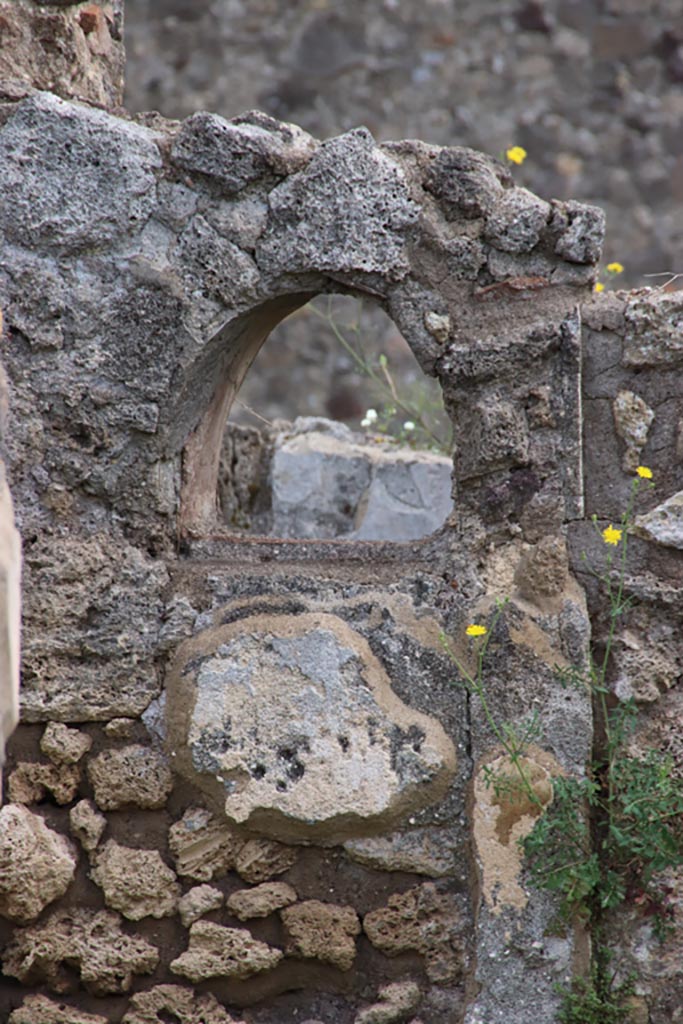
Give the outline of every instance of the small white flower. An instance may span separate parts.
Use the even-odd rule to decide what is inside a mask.
[[[413,431],[415,428],[415,423],[411,420],[404,422],[403,427],[404,431],[409,432]]]
[[[372,408],[367,410],[365,418],[371,423],[376,422],[378,418],[378,412]]]

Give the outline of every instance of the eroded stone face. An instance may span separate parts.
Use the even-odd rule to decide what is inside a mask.
[[[40,816],[21,806],[9,804],[0,810],[0,915],[23,924],[33,921],[47,905],[66,891],[74,876],[77,861],[70,843],[63,837],[48,827]]]
[[[195,983],[213,977],[224,977],[242,980],[273,967],[282,959],[283,952],[253,938],[247,930],[230,928],[209,922],[199,921],[190,927],[189,948],[171,963],[171,970],[176,974],[180,974]]]
[[[165,864],[157,850],[132,849],[121,845],[110,839],[94,857],[91,879],[103,889],[106,904],[113,909],[120,911],[127,919],[136,921],[148,916],[158,918],[174,914],[177,910],[180,891],[174,872]]]
[[[281,916],[287,932],[287,952],[301,957],[317,959],[344,970],[350,969],[356,956],[356,937],[361,931],[359,919],[353,907],[329,904],[316,900],[309,900],[281,910]]]
[[[126,992],[130,989],[134,974],[151,974],[160,959],[157,949],[140,936],[130,936],[123,932],[119,915],[108,911],[78,910],[55,912],[39,924],[18,930],[4,951],[2,965],[5,974],[16,978],[26,985],[46,985],[58,994],[72,991],[77,985],[79,976],[82,984],[91,994],[102,995]]]
[[[339,619],[329,615],[256,616],[240,623],[208,630],[182,647],[168,682],[169,734],[176,762],[183,773],[214,794],[223,793],[226,816],[279,838],[320,837],[330,840],[362,834],[367,828],[394,821],[410,810],[430,804],[442,794],[455,768],[453,746],[437,721],[406,706],[392,692],[390,682],[364,640]]]
[[[122,1024],[161,1024],[172,1019],[187,1024],[244,1024],[235,1020],[218,1002],[210,993],[196,994],[189,988],[179,985],[166,984],[156,986],[148,991],[135,994],[131,998],[128,1011],[123,1018]]]

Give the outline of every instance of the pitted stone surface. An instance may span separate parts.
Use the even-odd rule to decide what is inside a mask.
[[[426,883],[420,887],[390,896],[386,906],[370,912],[363,918],[363,929],[374,946],[390,957],[413,950],[424,955],[427,975],[431,981],[441,984],[456,981],[462,974],[464,963],[461,933],[462,927],[457,901],[448,893],[439,891],[434,883]]]
[[[188,927],[207,913],[221,907],[224,902],[224,896],[221,890],[205,884],[191,888],[178,901],[178,910],[183,926]]]
[[[137,921],[147,916],[158,918],[171,915],[176,912],[181,891],[174,872],[165,864],[157,850],[134,849],[120,845],[113,840],[109,840],[94,854],[90,876],[103,891],[106,904],[130,920]]]
[[[86,852],[90,853],[96,848],[107,825],[105,816],[99,813],[90,800],[80,800],[69,812],[69,821],[72,834],[77,838]]]
[[[245,1024],[234,1019],[218,1002],[211,993],[195,994],[192,989],[179,985],[167,984],[156,986],[148,991],[137,993],[131,997],[128,1009],[120,1024],[166,1024],[170,1020],[177,1021],[181,1024]]]
[[[42,995],[33,995],[25,998],[21,1006],[12,1012],[8,1020],[8,1024],[108,1024],[107,1018],[92,1014],[67,1005],[62,1002],[57,1003]]]
[[[118,749],[106,750],[88,762],[88,774],[94,790],[95,801],[102,810],[115,810],[131,804],[148,810],[163,807],[173,786],[173,779],[167,763],[163,756],[153,749],[135,744]]]
[[[318,900],[310,900],[288,907],[280,912],[287,934],[286,952],[291,955],[317,959],[344,970],[350,969],[356,956],[356,937],[361,931],[360,921],[353,907],[324,903]]]
[[[499,198],[486,221],[485,237],[496,248],[508,253],[522,253],[529,252],[538,244],[543,230],[550,220],[551,206],[523,188],[513,188],[504,192]]]
[[[403,1021],[418,1008],[421,1001],[421,992],[419,986],[413,981],[400,981],[386,985],[379,990],[378,995],[379,999],[377,1003],[360,1011],[353,1024],[393,1024],[398,1021]],[[415,1024],[415,1020],[410,1023]]]
[[[640,455],[647,442],[649,430],[655,418],[655,413],[640,396],[629,390],[620,390],[613,402],[613,412],[616,430],[627,446],[622,459],[622,467],[625,473],[633,473],[641,462]]]
[[[62,723],[50,722],[46,727],[40,742],[41,751],[55,764],[76,764],[92,745],[92,738],[86,734],[76,729],[71,729]]]
[[[78,977],[88,992],[101,996],[129,991],[135,974],[151,974],[160,959],[157,949],[140,936],[128,936],[122,929],[120,916],[112,912],[76,909],[72,911],[55,912],[40,924],[17,930],[3,953],[3,972],[27,985],[47,985],[53,992],[64,993],[74,990],[78,984]]]
[[[227,909],[241,921],[265,917],[278,910],[297,902],[297,893],[289,884],[281,882],[266,882],[249,889],[236,891],[227,898]]]
[[[151,214],[156,200],[155,173],[161,166],[161,156],[148,131],[93,108],[77,107],[48,93],[38,93],[21,103],[4,129],[0,141],[0,162],[4,169],[5,187],[11,191],[13,198],[11,209],[0,208],[0,225],[8,239],[25,246],[29,243],[62,253],[78,252],[86,247],[110,243],[141,227]]]
[[[36,762],[20,762],[8,778],[8,793],[11,801],[25,804],[43,801],[49,791],[56,803],[62,805],[68,803],[75,798],[81,778],[80,766],[73,764],[48,764]]]
[[[298,850],[294,847],[285,845],[276,841],[261,839],[251,839],[244,844],[235,859],[235,869],[243,880],[252,884],[256,884],[266,881],[287,871],[296,863],[298,856]]]
[[[386,871],[404,871],[434,877],[441,877],[453,874],[456,867],[456,859],[459,855],[459,844],[457,836],[449,828],[418,828],[403,832],[397,832],[391,835],[348,840],[344,845],[344,849],[351,859],[366,866]]]
[[[209,630],[182,646],[168,680],[169,733],[180,771],[215,794],[223,789],[226,815],[238,823],[248,823],[277,838],[311,837],[342,838],[397,819],[412,809],[429,804],[442,794],[455,767],[454,750],[438,722],[398,701],[387,678],[362,637],[333,615],[256,616],[232,625]]]
[[[172,161],[185,170],[205,175],[217,182],[225,194],[237,193],[250,183],[268,175],[284,176],[301,170],[309,161],[318,145],[313,138],[296,126],[279,122],[258,111],[253,111],[228,121],[214,114],[203,112],[195,113],[185,121],[172,147]]]
[[[21,806],[7,804],[0,811],[0,915],[23,924],[33,921],[48,904],[65,893],[74,877],[77,859],[71,844],[62,836],[48,827],[40,816]]]
[[[323,271],[377,273],[391,280],[403,279],[410,269],[406,249],[409,232],[418,220],[418,206],[411,198],[402,168],[377,148],[367,129],[357,128],[320,146],[306,168],[271,191],[269,195],[270,216],[269,226],[256,251],[257,264],[271,272],[299,272],[312,269]]]
[[[668,547],[683,549],[683,490],[666,499],[649,512],[636,517],[634,531],[643,537]]]
[[[628,367],[655,366],[663,367],[679,365],[683,360],[683,297],[679,290],[665,295],[646,288],[631,294],[624,310],[626,325],[624,339],[624,365]]]
[[[194,983],[213,977],[224,977],[242,980],[273,967],[281,960],[283,955],[281,951],[253,938],[248,930],[229,928],[209,922],[199,921],[191,926],[188,949],[171,963],[171,970],[186,977]]]
[[[244,845],[244,840],[237,836],[225,825],[215,820],[209,811],[203,808],[189,808],[180,820],[169,829],[169,848],[174,858],[178,874],[199,881],[209,881],[214,878],[220,877],[235,866],[236,857]]]

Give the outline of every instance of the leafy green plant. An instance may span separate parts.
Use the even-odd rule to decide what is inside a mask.
[[[582,919],[593,935],[594,961],[591,975],[563,991],[562,1024],[618,1024],[626,1019],[625,998],[634,991],[630,981],[617,984],[604,936],[605,914],[624,903],[638,908],[651,919],[655,933],[664,939],[673,914],[662,872],[683,864],[683,781],[675,775],[672,760],[653,749],[638,757],[629,751],[628,742],[636,725],[637,709],[634,700],[615,702],[607,680],[618,622],[632,605],[625,591],[629,531],[640,486],[653,478],[648,467],[639,466],[627,505],[619,524],[600,529],[595,518],[593,523],[608,551],[601,571],[587,566],[605,592],[609,611],[607,634],[599,658],[590,658],[586,670],[573,667],[556,672],[560,685],[580,687],[591,695],[598,729],[599,746],[583,778],[561,777],[553,779],[553,800],[546,808],[533,788],[524,759],[525,748],[541,733],[538,720],[518,728],[496,721],[485,692],[484,663],[490,635],[507,603],[499,603],[489,628],[482,625],[467,626],[466,633],[478,643],[476,672],[472,673],[451,654],[468,691],[480,699],[485,717],[516,771],[518,787],[540,811],[530,832],[520,841],[534,885],[559,894],[563,915]],[[489,786],[509,788],[508,777],[485,776]]]
[[[372,355],[366,342],[363,326],[363,303],[358,301],[355,319],[341,324],[336,317],[331,295],[325,307],[312,302],[308,306],[312,313],[325,323],[360,373],[367,377],[377,398],[377,408],[368,409],[361,423],[362,428],[370,428],[387,440],[415,448],[424,448],[446,454],[451,453],[451,424],[445,412],[439,386],[435,381],[422,380],[413,382],[408,389],[399,386],[386,354]]]

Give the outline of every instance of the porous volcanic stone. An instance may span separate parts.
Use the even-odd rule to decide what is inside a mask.
[[[438,984],[453,982],[461,976],[463,969],[463,956],[460,915],[455,899],[448,893],[440,892],[433,882],[389,897],[386,906],[370,912],[363,918],[363,929],[374,946],[390,957],[409,951],[416,951],[424,956],[427,975],[430,980]]]
[[[242,921],[254,918],[266,917],[275,911],[293,904],[297,899],[297,893],[289,884],[281,882],[267,882],[250,889],[236,891],[228,897],[227,904],[228,910]]]
[[[209,811],[203,808],[189,808],[180,820],[169,829],[169,848],[174,858],[178,874],[200,881],[209,881],[215,877],[220,877],[235,866],[235,861],[245,842],[225,825],[215,820]]]
[[[94,856],[90,876],[94,882],[102,888],[107,906],[122,913],[127,919],[136,921],[148,916],[159,918],[176,913],[181,890],[174,873],[164,862],[157,850],[134,849],[120,845],[113,840],[109,840]]]
[[[178,910],[183,926],[188,927],[205,914],[222,906],[224,901],[224,895],[220,890],[208,885],[200,885],[192,888],[181,897],[178,902]]]
[[[281,916],[287,932],[286,952],[291,955],[318,959],[344,970],[351,969],[356,953],[355,937],[361,932],[360,921],[353,907],[329,904],[316,900],[309,900],[281,910]]]
[[[47,764],[36,762],[20,762],[10,776],[8,782],[8,793],[11,801],[24,804],[39,802],[45,799],[47,792],[51,793],[57,803],[61,805],[71,802],[76,795],[81,778],[80,766],[73,764]]]
[[[88,762],[88,775],[93,786],[95,801],[102,810],[115,810],[131,804],[144,809],[156,809],[164,806],[173,785],[172,774],[164,757],[154,749],[135,744],[118,749],[104,751]]]
[[[50,902],[64,894],[74,877],[77,860],[71,845],[66,839],[48,827],[40,816],[20,805],[8,804],[0,810],[0,915],[23,924],[33,921]]]
[[[58,1003],[42,995],[28,995],[21,1006],[11,1013],[8,1020],[8,1024],[108,1024],[107,1018],[89,1013],[67,1005],[62,1002]]]
[[[360,1011],[354,1020],[354,1024],[393,1024],[398,1021],[403,1021],[418,1008],[421,1000],[421,992],[419,987],[414,981],[401,981],[386,985],[378,991],[378,1002]]]
[[[79,974],[81,983],[91,994],[104,996],[129,991],[135,974],[149,974],[156,968],[159,958],[157,949],[140,936],[129,936],[121,929],[121,916],[110,911],[97,911],[89,909],[54,912],[40,924],[16,930],[3,955],[3,972],[27,985],[46,985],[55,992],[64,993],[77,989]]]
[[[400,832],[385,836],[348,840],[343,846],[350,858],[366,866],[386,871],[402,871],[435,877],[447,876],[454,873],[456,855],[459,845],[457,837],[453,835],[451,829],[433,827]]]
[[[290,616],[259,615],[202,632],[181,646],[168,680],[169,739],[179,771],[214,796],[223,796],[227,818],[257,829],[274,839],[319,838],[338,840],[368,829],[390,824],[407,813],[435,801],[444,793],[455,767],[454,747],[437,720],[410,708],[394,695],[388,676],[362,637],[336,616],[325,614]]]
[[[98,812],[90,800],[81,800],[69,811],[69,821],[72,834],[77,838],[86,852],[92,852],[97,846],[106,827],[106,818]]]
[[[261,839],[248,840],[243,846],[236,857],[234,867],[237,872],[243,880],[251,884],[256,884],[266,881],[283,873],[291,868],[298,858],[298,849],[275,841]]]
[[[204,921],[199,921],[191,926],[188,949],[170,964],[171,971],[186,977],[194,983],[213,977],[224,977],[242,980],[252,975],[273,968],[284,956],[281,951],[253,938],[247,930],[230,928]]]
[[[40,742],[41,751],[56,765],[65,764],[75,764],[92,747],[92,737],[76,729],[69,728],[61,722],[49,722],[46,727]]]
[[[179,985],[167,984],[156,986],[148,991],[137,993],[131,997],[128,1009],[120,1024],[167,1024],[169,1020],[177,1021],[181,1024],[245,1024],[235,1020],[218,1002],[211,993],[195,994],[192,989]]]

